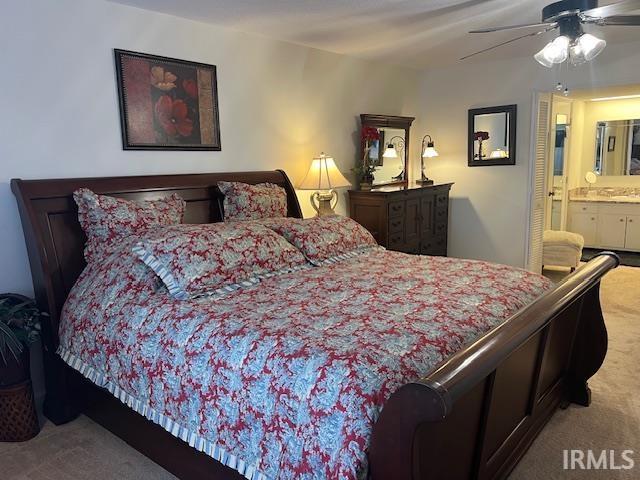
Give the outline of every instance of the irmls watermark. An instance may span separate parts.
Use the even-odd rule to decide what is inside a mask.
[[[566,470],[630,470],[635,467],[634,454],[634,450],[624,450],[620,451],[612,450],[590,450],[571,449],[569,450],[563,450],[563,468]]]

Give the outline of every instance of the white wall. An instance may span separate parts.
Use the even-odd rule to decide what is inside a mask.
[[[470,64],[463,63],[444,69],[436,69],[426,72],[421,85],[419,111],[420,115],[413,130],[413,139],[421,138],[425,132],[432,135],[440,156],[427,161],[426,174],[438,182],[455,182],[452,192],[449,251],[452,256],[475,258],[521,266],[525,265],[525,255],[528,214],[529,182],[532,99],[534,91],[552,91],[558,80],[558,72],[541,67],[530,57],[502,61]],[[517,147],[517,162],[516,166],[467,167],[467,112],[470,108],[512,104],[518,104]],[[637,83],[637,73],[640,69],[640,43],[623,45],[611,45],[592,63],[569,71],[565,79],[572,89]],[[414,151],[419,150],[414,142]]]
[[[2,83],[0,90],[0,221],[0,291],[32,292],[24,243],[15,201],[8,186],[11,177],[40,178],[254,170],[284,168],[294,182],[302,180],[313,156],[323,150],[333,155],[343,172],[348,173],[354,162],[359,113],[418,114],[415,98],[419,75],[413,71],[359,60],[99,0],[25,0],[4,4],[0,24]],[[222,152],[124,152],[121,147],[118,104],[114,72],[113,47],[202,62],[217,64]],[[309,213],[308,196],[306,191],[301,196],[302,207]],[[341,209],[347,204],[342,197]]]

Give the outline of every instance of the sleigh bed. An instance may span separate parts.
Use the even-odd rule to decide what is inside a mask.
[[[619,263],[616,255],[604,252],[499,324],[444,359],[419,379],[402,384],[390,394],[373,426],[366,451],[370,479],[426,479],[503,478],[508,475],[557,408],[573,403],[588,406],[591,400],[587,381],[601,366],[607,350],[607,336],[599,300],[599,280]],[[287,193],[288,217],[302,217],[294,189],[283,171],[216,174],[12,181],[12,191],[16,194],[28,251],[38,307],[49,313],[43,324],[44,357],[47,393],[44,408],[45,415],[56,424],[68,422],[82,412],[182,479],[268,478],[245,472],[244,476],[168,432],[166,425],[160,426],[128,406],[107,389],[98,387],[58,357],[60,314],[70,291],[85,265],[82,253],[85,239],[77,218],[77,210],[71,193],[83,186],[97,193],[137,200],[159,199],[177,192],[187,203],[185,223],[211,223],[223,220],[223,197],[216,185],[218,181],[236,181],[253,184],[267,182],[281,185]]]

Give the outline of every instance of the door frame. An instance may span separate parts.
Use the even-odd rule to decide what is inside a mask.
[[[556,124],[557,116],[561,114],[566,114],[567,118],[565,144],[563,154],[563,169],[561,177],[562,193],[560,208],[560,221],[559,230],[567,230],[568,206],[568,201],[569,197],[568,192],[569,178],[568,178],[571,143],[571,130],[573,111],[573,99],[566,99],[552,93],[551,98],[551,113],[549,125],[548,140],[548,147],[546,163],[547,169],[545,173],[547,182],[547,194],[545,206],[545,230],[550,230],[552,225],[553,211],[553,202],[555,197],[551,195],[554,188],[554,171],[552,167],[555,161],[556,131]],[[568,105],[568,112],[559,112],[557,107],[563,104]]]

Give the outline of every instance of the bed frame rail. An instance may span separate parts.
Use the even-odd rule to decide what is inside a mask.
[[[506,477],[522,456],[558,406],[566,406],[571,402],[586,406],[590,403],[590,391],[586,381],[602,366],[607,348],[607,334],[599,300],[600,279],[619,264],[618,256],[609,252],[603,252],[517,314],[441,364],[429,375],[418,382],[405,385],[393,394],[386,404],[375,426],[369,458],[372,479],[474,478],[485,479]]]

